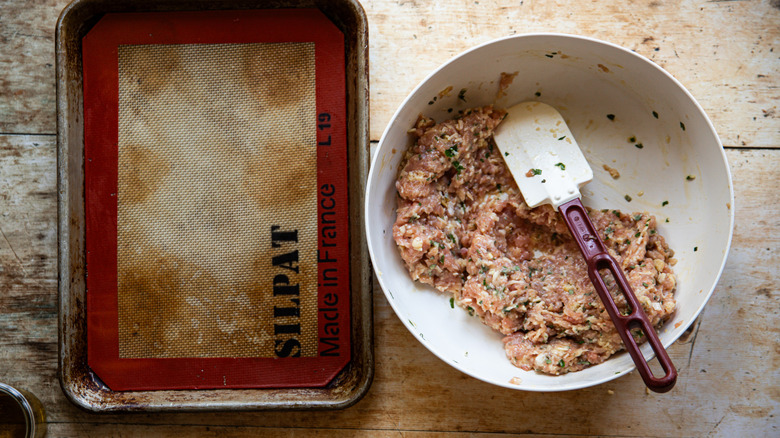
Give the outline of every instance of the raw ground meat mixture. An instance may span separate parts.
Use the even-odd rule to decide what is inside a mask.
[[[422,115],[410,132],[417,139],[404,157],[396,184],[398,195],[397,217],[393,230],[393,236],[412,278],[453,296],[454,302],[487,325],[503,334],[506,356],[518,368],[556,375],[576,371],[602,362],[623,348],[623,344],[588,277],[586,265],[564,222],[551,206],[528,207],[492,139],[492,133],[507,113],[488,106],[467,111],[456,118],[438,124]],[[646,213],[622,213],[616,210],[588,211],[609,252],[620,263],[644,311],[654,326],[659,327],[675,310],[675,277],[670,266],[676,263],[672,251],[656,231],[656,218]],[[629,313],[625,299],[606,275],[619,309]],[[633,335],[638,342],[644,342],[644,335],[638,329]]]

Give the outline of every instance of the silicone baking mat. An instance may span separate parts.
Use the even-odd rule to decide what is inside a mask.
[[[349,360],[349,286],[343,34],[318,10],[285,10],[115,14],[105,15],[83,39],[87,277],[88,364],[112,390],[325,386]]]

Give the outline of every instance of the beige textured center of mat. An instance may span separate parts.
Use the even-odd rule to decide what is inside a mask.
[[[312,356],[317,355],[316,168],[316,112],[314,43],[281,43],[277,44],[156,45],[119,46],[119,60],[118,267],[119,355],[123,358],[222,357],[275,357],[281,354]]]

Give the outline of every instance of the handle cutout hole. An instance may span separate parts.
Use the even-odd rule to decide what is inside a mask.
[[[644,331],[640,323],[632,320],[627,326],[628,329],[635,343],[640,346],[645,343],[647,339],[644,333]],[[647,363],[651,373],[654,378],[659,378],[664,377],[666,373],[655,354],[652,360],[648,360]]]
[[[628,315],[632,313],[633,309],[620,286],[609,269],[599,269],[598,273],[613,299],[618,310],[621,315]]]

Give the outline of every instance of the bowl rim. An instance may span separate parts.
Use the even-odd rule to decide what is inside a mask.
[[[723,145],[712,122],[699,103],[685,86],[667,71],[645,56],[613,43],[587,36],[553,32],[531,32],[495,38],[469,48],[453,56],[430,72],[413,88],[398,106],[384,129],[371,160],[367,182],[364,206],[364,216],[368,250],[379,285],[396,316],[413,336],[438,358],[450,366],[480,381],[511,389],[534,392],[557,392],[581,389],[606,383],[634,371],[636,367],[633,363],[627,368],[599,379],[572,383],[553,387],[492,381],[475,374],[459,363],[454,363],[446,358],[426,339],[419,336],[410,322],[401,318],[395,300],[388,293],[388,288],[374,261],[376,256],[372,238],[376,233],[372,229],[373,225],[369,219],[371,208],[370,188],[374,182],[375,174],[378,170],[379,153],[386,140],[391,128],[407,105],[423,86],[442,70],[466,56],[485,47],[514,40],[544,37],[558,38],[564,40],[579,40],[591,44],[601,45],[634,57],[663,75],[691,102],[713,136],[725,168],[729,193],[730,207],[728,211],[729,218],[727,239],[720,265],[715,275],[713,284],[690,319],[683,323],[684,327],[679,333],[670,337],[663,345],[666,350],[689,328],[695,323],[714,292],[725,268],[732,244],[735,219],[735,200],[732,173]],[[650,360],[656,355],[650,350],[649,355],[645,353],[646,360]]]

